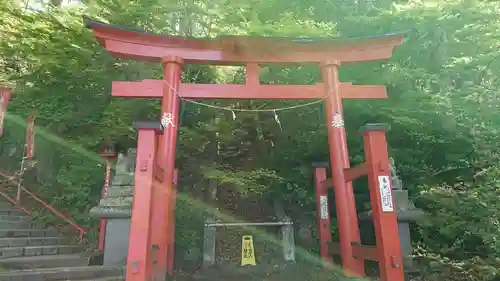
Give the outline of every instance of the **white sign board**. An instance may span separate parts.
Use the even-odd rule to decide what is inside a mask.
[[[320,215],[321,219],[328,219],[329,217],[328,203],[328,199],[327,196],[320,196]]]
[[[390,183],[389,176],[379,176],[378,178],[381,201],[382,211],[385,212],[392,212],[394,211],[392,195],[391,187]]]

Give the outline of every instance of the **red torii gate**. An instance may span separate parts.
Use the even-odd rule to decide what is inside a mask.
[[[354,246],[360,242],[358,223],[349,169],[346,138],[342,113],[342,98],[373,99],[387,98],[385,86],[363,86],[340,82],[338,76],[340,64],[389,59],[392,55],[393,48],[403,43],[402,35],[394,34],[355,40],[341,41],[329,39],[303,39],[229,36],[216,39],[189,39],[173,36],[157,35],[146,32],[129,31],[113,25],[85,19],[86,26],[91,29],[99,42],[113,57],[163,63],[165,80],[145,80],[138,82],[112,82],[112,95],[130,98],[161,98],[161,125],[149,122],[139,122],[135,124],[139,131],[133,207],[127,267],[127,281],[160,280],[165,272],[173,274],[173,238],[174,228],[173,217],[175,200],[174,171],[176,142],[178,126],[179,99],[325,99],[330,155],[339,229],[342,263],[348,275],[364,276],[364,260],[355,258]],[[372,205],[376,206],[374,220],[377,229],[384,230],[377,232],[378,236],[390,235],[391,241],[381,238],[382,244],[378,246],[382,281],[403,281],[402,259],[398,241],[393,239],[397,229],[396,212],[383,212],[378,201],[372,196]],[[323,82],[315,85],[261,85],[259,79],[259,64],[292,64],[317,63],[322,70]],[[185,64],[246,65],[246,83],[242,85],[182,84],[180,80],[182,68]],[[377,163],[370,162],[373,173],[390,176],[388,161]],[[387,247],[387,242],[394,243],[398,247]]]

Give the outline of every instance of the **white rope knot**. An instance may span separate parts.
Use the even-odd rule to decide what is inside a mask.
[[[163,113],[163,115],[161,119],[161,124],[164,129],[169,128],[167,127],[171,125],[174,129],[175,128],[175,124],[173,122],[173,114],[171,113]]]
[[[336,128],[340,128],[344,127],[344,121],[342,117],[339,113],[337,113],[333,116],[332,121],[332,127]]]

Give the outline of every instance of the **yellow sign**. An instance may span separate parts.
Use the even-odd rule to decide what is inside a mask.
[[[241,266],[250,265],[256,265],[255,254],[252,236],[248,235],[246,235],[242,237],[242,245],[241,262]]]

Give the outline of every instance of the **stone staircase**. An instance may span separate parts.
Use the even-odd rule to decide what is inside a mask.
[[[13,208],[9,203],[0,201],[0,281],[67,281],[71,280],[100,281],[123,281],[125,273],[122,266],[103,266],[89,265],[90,258],[95,255],[87,245],[79,244],[76,240],[62,236],[57,229],[46,228],[40,223],[35,221],[21,211]]]

